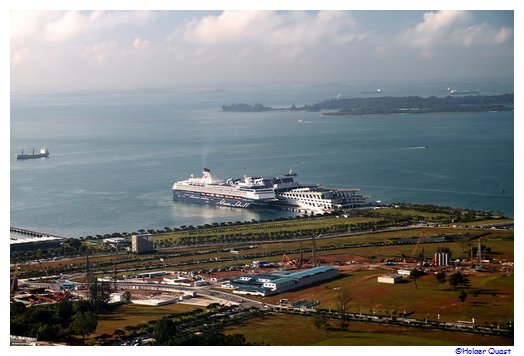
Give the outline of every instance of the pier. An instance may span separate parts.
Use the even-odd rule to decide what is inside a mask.
[[[50,237],[65,238],[65,237],[54,235],[49,234],[41,232],[25,229],[11,226],[10,229],[10,233],[13,233],[25,236],[36,237]]]
[[[26,229],[14,227],[10,227],[10,248],[11,252],[16,251],[32,250],[33,249],[52,248],[59,247],[62,242],[68,238]]]

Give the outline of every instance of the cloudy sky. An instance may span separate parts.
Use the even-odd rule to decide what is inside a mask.
[[[10,57],[12,90],[39,89],[49,90],[107,88],[174,87],[179,85],[266,82],[317,82],[367,80],[413,80],[503,78],[513,78],[514,36],[513,11],[113,11],[13,11],[11,15]]]

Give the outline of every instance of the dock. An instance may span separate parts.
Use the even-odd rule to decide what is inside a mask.
[[[27,229],[16,227],[10,226],[10,243],[11,251],[22,250],[27,250],[39,248],[49,248],[58,246],[68,238],[59,236]]]

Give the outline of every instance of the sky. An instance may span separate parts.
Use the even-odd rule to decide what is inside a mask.
[[[514,56],[514,34],[513,11],[362,11],[268,11],[104,11],[17,11],[10,12],[10,87],[12,92],[28,90],[72,90],[113,88],[176,87],[182,85],[221,85],[229,83],[283,83],[348,82],[360,80],[390,80],[409,81],[447,79],[513,78]]]

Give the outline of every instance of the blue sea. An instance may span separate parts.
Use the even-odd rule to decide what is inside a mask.
[[[376,82],[358,86],[330,83],[323,85],[278,87],[237,85],[233,87],[88,91],[32,94],[16,93],[11,96],[10,224],[14,226],[70,237],[202,224],[216,222],[274,218],[293,214],[284,211],[247,210],[195,205],[172,201],[171,185],[176,181],[199,175],[204,167],[209,168],[221,179],[246,175],[276,176],[292,169],[298,173],[298,180],[305,183],[317,183],[336,188],[358,188],[373,201],[426,203],[501,212],[512,217],[514,212],[514,112],[457,113],[409,115],[323,116],[319,113],[293,112],[234,113],[221,111],[221,104],[241,103],[259,103],[274,107],[309,104],[337,96],[370,96],[361,92],[376,88]],[[445,83],[403,84],[399,83],[380,84],[385,95],[445,95]],[[460,90],[480,90],[482,94],[500,94],[513,91],[512,83],[464,83]],[[18,161],[14,157],[22,147],[26,151],[44,144],[50,151],[50,158]]]

